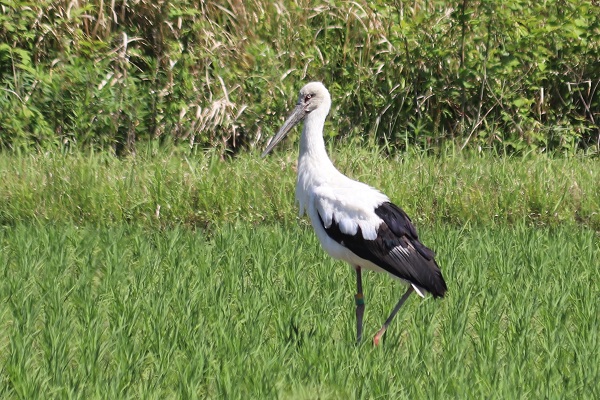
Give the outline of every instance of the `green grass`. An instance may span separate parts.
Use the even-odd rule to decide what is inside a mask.
[[[600,249],[598,235],[589,229],[573,227],[538,228],[519,223],[512,226],[481,227],[468,225],[458,228],[445,224],[421,227],[422,238],[436,250],[450,289],[443,301],[411,297],[387,333],[381,348],[374,348],[368,340],[358,347],[354,343],[354,277],[349,267],[326,257],[306,224],[227,224],[209,235],[183,227],[155,230],[132,226],[108,227],[21,223],[0,230],[0,262],[3,276],[0,282],[0,398],[24,398],[374,398],[391,396],[397,398],[598,398],[600,394],[599,275]],[[367,336],[374,334],[402,292],[400,284],[383,275],[370,273],[365,278]]]
[[[138,157],[120,159],[97,153],[16,155],[0,153],[0,398],[380,398],[600,398],[598,311],[600,307],[600,165],[594,158],[504,157],[450,151],[437,157],[414,151],[397,158],[383,158],[376,152],[343,146],[332,153],[341,171],[381,188],[412,215],[425,243],[435,249],[450,291],[442,301],[411,297],[387,332],[381,348],[374,348],[369,340],[355,346],[354,275],[347,265],[332,260],[322,251],[306,219],[297,219],[293,198],[295,153],[287,152],[264,159],[245,153],[226,161],[210,153],[185,155],[180,149],[138,152]],[[365,337],[375,334],[404,290],[399,283],[384,275],[371,273],[365,277]]]
[[[155,151],[140,149],[138,157],[121,159],[102,153],[64,155],[48,153],[21,156],[0,154],[0,225],[10,225],[20,221],[87,223],[117,226],[125,222],[152,227],[166,227],[182,224],[201,228],[242,221],[256,224],[266,222],[293,221],[297,212],[294,202],[295,162],[297,153],[293,151],[262,159],[255,153],[242,153],[234,160],[224,161],[215,153],[185,154],[179,149]],[[554,158],[542,155],[519,157],[494,157],[487,154],[455,153],[451,151],[435,157],[416,151],[408,152],[397,158],[387,158],[373,150],[363,150],[343,144],[330,151],[336,164],[342,172],[379,188],[408,212],[416,222],[431,224],[446,222],[459,226],[469,223],[489,225],[524,221],[528,224],[555,226],[567,224],[583,225],[600,232],[600,162],[590,157]]]

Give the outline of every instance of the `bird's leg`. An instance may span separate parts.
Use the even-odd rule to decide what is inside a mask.
[[[408,289],[398,302],[380,330],[378,331],[373,340],[375,346],[378,346],[380,343],[380,341],[386,330],[389,325],[403,304],[409,296],[414,290],[411,284]]]
[[[355,295],[356,311],[357,335],[357,343],[361,342],[362,339],[363,317],[365,306],[362,285],[362,280],[361,267],[357,266],[355,268],[356,272],[357,288],[357,294]]]

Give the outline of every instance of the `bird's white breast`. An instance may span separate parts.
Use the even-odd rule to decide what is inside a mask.
[[[321,225],[321,219],[326,228],[330,227],[334,221],[338,224],[341,232],[350,235],[355,235],[360,227],[364,239],[373,240],[377,237],[377,229],[382,221],[375,213],[375,209],[384,202],[389,201],[387,196],[367,185],[349,178],[340,173],[332,164],[326,165],[318,165],[309,157],[299,159],[298,178],[296,189],[296,196],[300,209],[301,217],[306,211],[314,225]]]

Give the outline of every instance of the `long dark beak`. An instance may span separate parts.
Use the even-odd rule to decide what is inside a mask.
[[[270,141],[268,145],[262,154],[262,157],[265,157],[289,132],[296,125],[306,116],[306,112],[302,104],[298,104],[291,113],[286,120],[283,125],[278,132]]]

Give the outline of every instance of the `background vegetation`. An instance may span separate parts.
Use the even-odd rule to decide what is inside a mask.
[[[369,136],[393,149],[416,143],[428,147],[450,139],[459,146],[494,147],[511,152],[538,149],[571,153],[580,148],[597,153],[600,139],[600,62],[600,6],[596,0],[549,0],[409,1],[269,1],[261,0],[187,1],[50,1],[1,0],[0,9],[0,147],[23,149],[41,144],[111,148],[118,153],[134,150],[135,140],[184,141],[195,146],[234,150],[260,143],[275,130],[301,84],[309,80],[323,80],[333,92],[336,127],[329,134],[360,139]]]
[[[297,223],[297,208],[294,201],[295,166],[296,152],[288,151],[283,158],[276,156],[260,159],[258,153],[242,153],[232,162],[223,161],[218,151],[186,156],[185,149],[175,146],[168,151],[164,149],[140,148],[137,157],[118,158],[105,152],[64,154],[53,152],[31,155],[0,155],[0,225],[11,226],[21,222],[87,224],[106,226],[130,224],[163,230],[179,225],[213,231],[224,224],[241,223],[248,224]],[[428,155],[426,151],[405,152],[399,157],[384,157],[375,150],[350,146],[338,146],[331,153],[335,164],[345,173],[380,189],[401,205],[418,224],[485,225],[510,225],[521,221],[532,226],[581,226],[600,231],[600,164],[593,158],[580,156],[564,158],[539,155],[499,157],[476,153],[447,151],[441,156]]]

